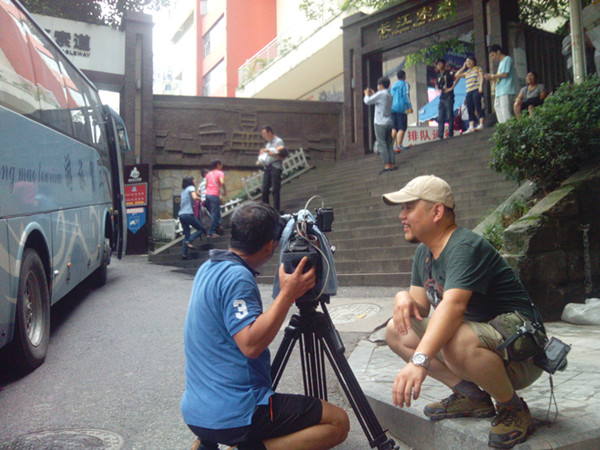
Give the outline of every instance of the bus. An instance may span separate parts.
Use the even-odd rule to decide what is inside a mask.
[[[0,351],[15,371],[27,373],[42,365],[47,353],[50,330],[50,307],[88,277],[98,286],[106,283],[108,266],[113,253],[120,258],[126,245],[126,227],[121,153],[130,150],[124,123],[115,111],[101,103],[97,89],[68,59],[62,51],[16,0],[0,0]]]

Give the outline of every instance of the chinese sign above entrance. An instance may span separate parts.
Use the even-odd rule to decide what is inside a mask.
[[[74,33],[68,31],[58,30],[54,30],[46,29],[46,31],[55,41],[68,56],[75,56],[90,57],[90,36],[86,34]]]
[[[34,18],[69,58],[79,69],[93,71],[100,73],[123,75],[125,71],[125,33],[103,25],[98,25],[42,15],[34,14]]]
[[[442,16],[438,10],[438,6],[426,5],[416,11],[400,15],[394,18],[383,21],[377,30],[380,40],[384,40],[392,36],[398,35],[432,22],[436,21],[442,18]]]

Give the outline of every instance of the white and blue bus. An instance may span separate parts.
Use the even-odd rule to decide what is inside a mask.
[[[43,363],[48,349],[50,326],[50,307],[89,276],[98,286],[106,283],[107,269],[113,251],[120,258],[124,250],[126,234],[121,152],[129,150],[124,122],[111,108],[102,105],[96,88],[68,59],[60,49],[17,1],[0,0],[0,350],[17,371],[27,373]]]

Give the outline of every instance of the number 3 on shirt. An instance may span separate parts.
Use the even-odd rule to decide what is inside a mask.
[[[241,319],[248,315],[248,311],[246,303],[244,300],[235,300],[232,305],[236,308],[237,308],[238,312],[236,312],[236,318]]]

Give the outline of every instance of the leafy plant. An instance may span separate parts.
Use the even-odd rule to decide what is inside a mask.
[[[158,10],[161,8],[169,6],[169,0],[20,0],[29,12],[62,18],[97,24],[102,24],[117,28],[120,26],[122,18],[126,11],[131,11]]]
[[[509,202],[499,211],[493,213],[493,220],[486,223],[482,231],[483,237],[491,243],[497,250],[501,252],[504,246],[503,237],[504,230],[526,214],[529,209],[536,201],[536,194],[528,201],[525,197],[519,196],[515,197]]]
[[[504,245],[503,240],[503,236],[504,228],[501,222],[501,217],[499,214],[496,220],[486,225],[483,231],[483,236],[494,248],[500,252],[502,251]]]
[[[287,37],[279,42],[278,46],[278,50],[279,56],[282,56],[288,53],[296,48],[297,46],[291,37]]]
[[[506,178],[518,182],[529,179],[546,191],[553,188],[588,162],[600,156],[600,103],[598,99],[600,95],[600,78],[592,75],[579,85],[564,84],[540,106],[535,109],[532,116],[522,115],[520,119],[512,119],[498,126],[492,138],[491,167],[495,170],[504,174]]]
[[[499,215],[499,220],[501,225],[505,229],[513,223],[520,218],[528,211],[529,207],[526,201],[523,197],[516,197],[504,207]]]
[[[443,58],[445,54],[451,51],[460,54],[468,53],[473,51],[473,47],[472,44],[466,43],[457,39],[451,39],[418,51],[414,53],[407,55],[405,63],[406,67],[413,66],[420,63],[424,63],[428,65],[434,65],[439,58]]]
[[[365,8],[373,11],[377,11],[399,3],[403,0],[344,0],[340,2],[337,0],[301,0],[299,7],[304,13],[309,20],[318,20],[333,13],[346,11],[353,8],[358,9]],[[446,18],[454,14],[458,0],[442,0],[438,7],[438,12],[442,18]]]

